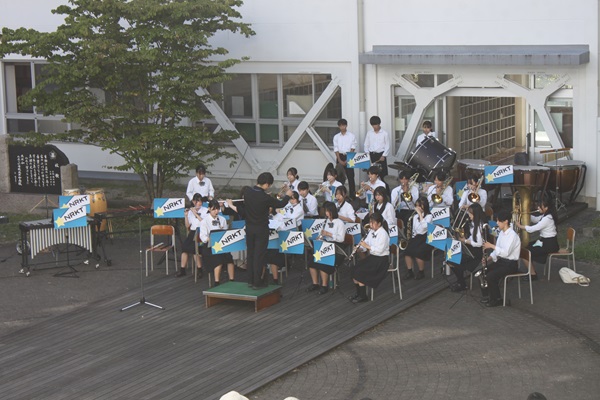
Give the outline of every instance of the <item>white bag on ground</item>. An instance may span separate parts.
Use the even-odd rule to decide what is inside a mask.
[[[564,283],[575,284],[582,286],[589,286],[590,282],[590,278],[588,278],[578,273],[567,267],[564,267],[559,270],[559,274],[561,278]]]

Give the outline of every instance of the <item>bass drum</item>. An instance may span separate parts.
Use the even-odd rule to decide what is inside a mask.
[[[436,172],[441,171],[449,173],[453,166],[456,160],[456,152],[448,148],[432,136],[429,136],[419,144],[415,150],[410,153],[407,163],[422,177],[429,181],[433,181],[433,176]]]
[[[85,194],[89,196],[90,200],[90,216],[94,216],[96,213],[107,212],[107,202],[105,194],[104,189],[98,188],[96,189],[90,189],[85,191]],[[107,221],[103,220],[100,226],[99,231],[106,231]]]

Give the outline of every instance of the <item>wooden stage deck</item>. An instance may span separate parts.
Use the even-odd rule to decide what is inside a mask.
[[[345,298],[354,291],[347,269],[341,272],[341,288],[333,293],[321,296],[304,292],[310,278],[298,264],[291,272],[283,287],[282,301],[255,314],[253,303],[226,301],[207,309],[202,291],[208,287],[206,277],[195,285],[193,279],[165,277],[147,286],[145,292],[147,301],[163,306],[163,311],[144,304],[120,313],[121,308],[139,300],[141,291],[135,290],[113,299],[102,301],[10,334],[0,338],[0,399],[111,399],[216,399],[231,390],[247,394],[286,373],[380,323],[443,289],[447,285],[436,267],[436,277],[403,283],[404,301],[393,293],[391,279],[387,278],[375,293],[375,301],[356,305]],[[246,274],[238,273],[240,280]]]

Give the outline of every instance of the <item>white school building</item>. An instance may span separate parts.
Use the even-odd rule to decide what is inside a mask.
[[[326,163],[334,161],[332,138],[337,132],[337,119],[346,118],[362,147],[372,114],[381,117],[382,127],[392,135],[393,146],[388,162],[407,160],[424,120],[431,120],[440,140],[457,153],[457,159],[489,160],[495,163],[512,163],[514,152],[528,152],[531,166],[544,161],[544,152],[553,149],[570,149],[570,157],[587,165],[587,177],[579,199],[600,210],[598,165],[599,151],[599,3],[594,0],[495,1],[439,0],[246,0],[240,11],[257,35],[248,38],[230,33],[217,35],[213,40],[230,51],[229,57],[250,59],[234,67],[235,78],[225,84],[205,89],[223,94],[223,103],[207,105],[213,119],[204,122],[212,129],[236,129],[243,135],[228,146],[239,155],[239,166],[230,169],[228,160],[216,163],[210,170],[210,177],[254,180],[260,172],[270,171],[282,182],[289,167],[297,167],[301,180],[320,181]],[[0,134],[17,135],[26,131],[57,132],[66,129],[59,116],[46,117],[31,110],[20,109],[16,98],[34,84],[41,61],[8,56],[0,62]],[[63,20],[49,11],[67,0],[0,0],[0,26],[54,30]],[[81,173],[107,171],[102,166],[119,164],[116,157],[93,147],[75,144],[58,144]]]

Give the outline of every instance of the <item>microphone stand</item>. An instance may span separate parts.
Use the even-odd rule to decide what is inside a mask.
[[[139,237],[139,253],[140,275],[141,297],[139,301],[127,306],[120,309],[120,311],[124,311],[139,305],[146,305],[163,310],[166,308],[146,301],[144,293],[144,277],[142,257],[142,246],[141,223],[141,211],[138,215]]]

